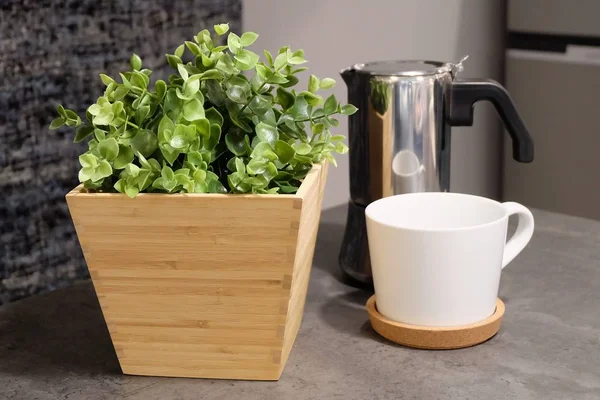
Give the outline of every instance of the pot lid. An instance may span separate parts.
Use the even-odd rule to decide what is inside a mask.
[[[383,61],[371,62],[363,64],[356,64],[353,68],[356,72],[370,75],[383,76],[397,76],[406,77],[427,76],[446,73],[454,73],[458,66],[462,67],[461,62],[455,63],[421,60],[393,60],[391,61]]]

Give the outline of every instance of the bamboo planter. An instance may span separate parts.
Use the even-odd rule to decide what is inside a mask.
[[[264,380],[278,380],[283,371],[301,322],[318,228],[327,165],[315,165],[295,195],[141,194],[133,200],[122,194],[83,193],[80,186],[66,195],[67,202],[90,273],[123,373],[137,375]]]

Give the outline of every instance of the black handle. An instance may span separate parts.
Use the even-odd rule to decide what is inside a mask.
[[[513,157],[516,161],[527,163],[533,161],[534,151],[533,140],[519,115],[510,96],[504,87],[494,80],[456,80],[452,83],[450,95],[450,106],[447,121],[451,126],[471,126],[473,122],[473,107],[476,102],[482,100],[488,100],[493,104],[506,127],[512,139]]]

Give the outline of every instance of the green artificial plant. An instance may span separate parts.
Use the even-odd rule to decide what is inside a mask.
[[[292,89],[298,82],[297,74],[308,68],[297,66],[306,62],[302,50],[293,51],[285,45],[275,56],[264,50],[265,62],[260,61],[259,55],[247,49],[258,37],[257,33],[247,32],[240,36],[229,32],[225,46],[220,44],[229,30],[228,24],[214,25],[215,36],[205,29],[166,56],[169,64],[175,71],[166,82],[158,79],[150,89],[151,70],[143,68],[141,58],[134,54],[130,61],[132,71],[120,73],[120,82],[104,74],[99,75],[106,88],[104,94],[87,109],[84,123],[74,111],[58,106],[59,117],[52,121],[49,129],[56,129],[62,126],[77,127],[74,142],[88,140],[88,150],[78,158],[81,165],[79,179],[89,191],[122,192],[133,198],[140,192],[229,193],[294,193],[314,163],[328,161],[336,165],[332,152],[343,154],[348,150],[341,135],[332,135],[329,129],[338,125],[337,114],[352,115],[357,109],[352,105],[340,105],[333,94],[324,99],[318,90],[332,88],[336,82],[330,78],[320,79],[311,74],[307,90]]]

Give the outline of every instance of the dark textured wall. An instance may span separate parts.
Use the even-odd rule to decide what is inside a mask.
[[[134,52],[141,56],[145,66],[154,70],[153,79],[167,76],[169,68],[164,59],[165,52],[172,53],[175,47],[204,28],[211,28],[214,23],[230,22],[233,31],[239,31],[241,16],[241,0],[57,0],[51,1],[29,0],[0,0],[0,304],[30,295],[67,285],[75,280],[87,277],[87,271],[63,196],[77,184],[78,156],[82,145],[73,145],[71,130],[48,131],[47,126],[55,115],[55,105],[61,103],[82,113],[102,93],[103,87],[98,77],[99,72],[116,73],[127,68],[130,55]]]

